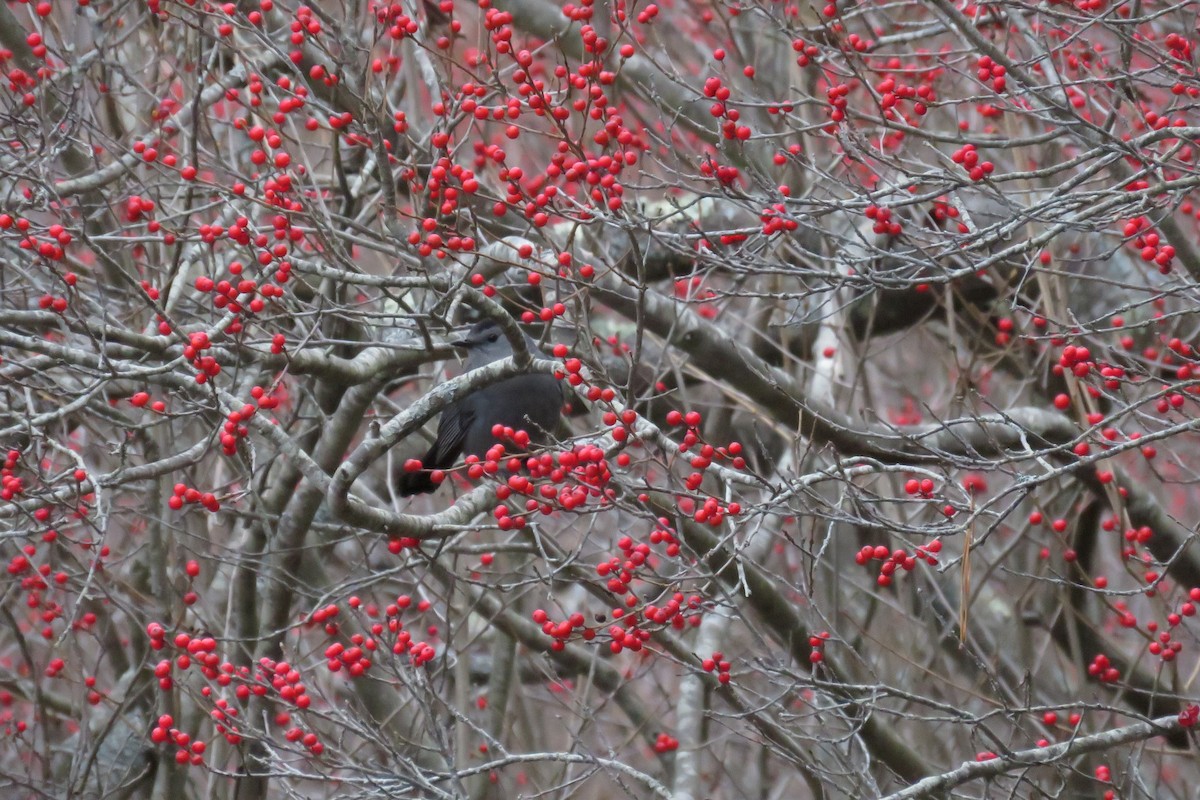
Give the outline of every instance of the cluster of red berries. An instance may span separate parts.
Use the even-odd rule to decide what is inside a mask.
[[[25,490],[24,480],[16,474],[17,465],[21,456],[20,451],[13,449],[7,451],[3,466],[0,470],[0,500],[9,501],[15,497],[22,494]]]
[[[558,454],[556,459],[550,454],[528,459],[526,465],[532,477],[548,479],[548,483],[538,487],[519,476],[516,484],[522,492],[530,495],[525,504],[526,513],[538,511],[543,514],[551,514],[555,509],[549,500],[555,500],[562,509],[571,510],[584,504],[589,497],[607,497],[609,492],[606,488],[612,477],[611,470],[603,449],[594,445],[583,445]],[[515,492],[514,483],[510,478],[509,484],[501,489]],[[512,458],[510,468],[519,468],[520,461]],[[545,500],[539,501],[533,497],[535,489]],[[519,521],[523,524],[524,517],[514,519],[514,524]],[[502,490],[497,496],[508,497]],[[568,476],[574,480],[567,481]]]
[[[651,555],[650,545],[644,542],[636,543],[630,536],[622,536],[617,543],[618,547],[622,552],[624,558],[614,556],[608,561],[600,562],[596,567],[597,575],[602,578],[607,578],[607,588],[613,595],[623,595],[630,591],[630,586],[635,577],[637,571],[647,563]]]
[[[314,624],[322,625],[326,634],[332,636],[337,634],[339,630],[338,624],[334,621],[340,613],[340,608],[335,604],[331,604],[327,606],[313,611],[308,617],[307,621]]]
[[[256,406],[246,403],[240,410],[229,412],[220,437],[220,441],[223,453],[228,456],[236,455],[238,441],[249,437],[249,429],[243,422],[253,416],[257,410]]]
[[[1059,716],[1057,712],[1053,711],[1047,711],[1043,714],[1042,719],[1045,724],[1050,726],[1057,725],[1059,721]],[[1078,727],[1082,720],[1082,715],[1077,712],[1073,712],[1068,715],[1068,723],[1072,729]]]
[[[234,282],[223,280],[216,282],[206,276],[201,276],[194,282],[198,291],[214,294],[213,301],[214,308],[227,309],[233,313],[241,313],[244,309],[254,313],[260,313],[265,307],[265,301],[261,298],[283,297],[283,289],[271,283],[265,283],[260,286],[255,280],[245,279]],[[282,261],[279,272],[290,273],[290,264]],[[261,297],[254,296],[261,293]],[[230,333],[237,333],[236,329]]]
[[[125,202],[125,217],[128,222],[138,222],[155,210],[155,204],[153,200],[137,195],[133,195]]]
[[[44,241],[39,241],[35,236],[31,234],[19,240],[18,247],[23,250],[36,252],[38,256],[49,261],[62,261],[65,257],[65,248],[73,239],[72,235],[60,224],[55,223],[49,226],[46,233],[49,238]],[[2,214],[0,218],[0,229],[8,229],[15,224],[18,231],[27,232],[30,226],[29,220],[22,218],[14,219],[10,214]],[[70,285],[74,285],[74,273],[68,273],[66,282]],[[42,308],[48,307],[42,304]]]
[[[927,113],[928,108],[927,104],[937,99],[932,87],[926,83],[922,83],[916,86],[901,82],[891,75],[886,75],[876,83],[875,88],[879,96],[879,101],[884,117],[888,119],[894,119],[903,101],[912,101],[912,112],[919,117]]]
[[[630,617],[626,628],[619,624],[614,624],[609,627],[608,631],[610,638],[610,651],[615,655],[620,653],[624,650],[629,650],[633,652],[641,652],[644,643],[651,638],[651,631],[636,626],[636,615]],[[619,618],[624,615],[613,614]],[[622,611],[620,608],[614,611]]]
[[[603,448],[593,445],[576,445],[570,450],[554,453],[545,453],[523,459],[515,456],[505,458],[505,445],[497,442],[482,459],[472,455],[465,459],[467,478],[477,481],[487,475],[496,475],[502,468],[511,474],[497,488],[497,498],[503,502],[492,510],[498,526],[503,530],[522,529],[527,523],[527,515],[533,513],[552,514],[558,507],[568,511],[581,506],[591,497],[607,497],[607,485],[613,476]],[[511,441],[520,449],[528,449],[530,439],[526,431],[497,426],[493,430],[494,437]],[[404,471],[418,471],[424,467],[419,459],[409,459],[403,464]],[[442,470],[433,470],[430,478],[436,483],[443,482],[448,474]],[[513,507],[511,501],[517,496],[525,496],[524,509]],[[540,485],[534,482],[544,479],[549,482]],[[529,476],[518,474],[523,468]]]
[[[377,620],[369,623],[370,637],[356,632],[349,637],[350,648],[339,642],[332,643],[325,651],[328,669],[332,672],[344,671],[352,677],[358,677],[367,671],[372,664],[369,654],[377,651],[380,637],[389,632],[395,636],[391,651],[398,655],[407,653],[413,666],[418,667],[432,660],[437,654],[436,648],[429,642],[414,640],[398,616],[414,604],[409,595],[400,595],[384,609],[386,624]],[[340,629],[334,621],[341,611],[335,603],[313,612],[307,617],[310,622],[323,624],[325,632],[331,636],[337,635]],[[369,619],[379,615],[379,607],[373,603],[363,604],[359,597],[350,597],[346,603],[354,610],[363,609]],[[416,603],[417,612],[424,613],[430,609],[431,603],[426,599]],[[432,626],[428,629],[431,635],[436,634],[436,628]]]
[[[876,581],[880,587],[890,586],[897,569],[910,571],[914,569],[918,560],[923,561],[934,567],[938,562],[936,555],[942,548],[941,540],[935,539],[928,544],[917,546],[911,554],[901,547],[893,551],[883,545],[871,546],[866,544],[855,556],[855,562],[860,565],[865,565],[872,561],[883,561]]]
[[[277,407],[279,401],[260,386],[254,386],[250,393],[256,404],[244,404],[242,408],[228,413],[220,438],[223,453],[228,456],[236,455],[238,442],[248,437],[250,429],[243,423],[254,415],[258,409],[271,409]]]
[[[49,225],[46,233],[49,239],[42,241],[32,234],[22,237],[17,244],[20,249],[35,252],[39,256],[49,261],[62,261],[65,257],[65,248],[72,240],[72,235],[60,224]],[[15,227],[18,232],[27,233],[31,226],[30,220],[5,213],[0,215],[0,230],[8,230]],[[67,308],[67,298],[50,295],[44,295],[39,301],[39,308],[48,309],[61,313]],[[74,273],[67,273],[63,280],[70,286],[74,286],[77,278]]]
[[[44,294],[39,300],[38,305],[41,310],[51,310],[57,313],[64,313],[70,303],[67,298],[63,296],[57,296],[49,294]]]
[[[703,418],[699,412],[692,411],[685,414],[673,409],[666,415],[666,423],[672,426],[686,425],[688,429],[678,447],[680,454],[692,451],[698,443],[701,447],[690,459],[689,464],[695,470],[686,477],[685,484],[689,491],[697,491],[702,484],[705,470],[713,464],[714,460],[728,462],[735,469],[743,469],[745,464],[740,443],[735,441],[726,446],[717,447],[701,441],[698,430]],[[691,498],[680,498],[679,505],[680,509],[691,516],[694,521],[716,527],[722,524],[726,516],[735,516],[741,513],[740,503],[732,502],[723,505],[717,498],[708,497],[699,505]]]
[[[347,648],[342,642],[335,642],[327,647],[324,652],[329,672],[338,672],[344,670],[352,677],[358,677],[366,673],[373,664],[368,654],[375,650],[377,646],[374,640],[364,637],[360,634],[354,634],[351,638],[351,646]]]
[[[1158,656],[1163,661],[1170,662],[1181,652],[1183,646],[1181,642],[1172,640],[1172,634],[1168,631],[1161,631],[1158,635],[1158,640],[1150,643],[1147,648],[1150,654]]]
[[[651,631],[638,625],[639,617],[647,623],[658,625],[669,625],[679,630],[689,623],[696,624],[700,617],[685,613],[700,611],[703,602],[699,596],[688,597],[676,591],[662,607],[649,602],[639,613],[636,609],[639,600],[629,590],[639,568],[649,563],[651,548],[647,543],[636,543],[627,535],[618,541],[618,546],[623,552],[625,560],[615,557],[596,566],[598,576],[608,579],[608,590],[614,594],[624,596],[625,608],[613,608],[612,617],[620,622],[609,625],[610,650],[615,654],[627,649],[637,652],[651,636]],[[542,627],[544,633],[552,638],[551,650],[561,651],[569,639],[577,633],[585,641],[593,641],[598,629],[587,626],[583,613],[575,612],[562,621],[554,621],[546,611],[539,609],[533,613],[532,619]],[[661,520],[657,538],[651,537],[655,543],[670,542],[667,548],[677,547],[675,540],[666,530],[665,520]]]
[[[827,100],[830,106],[829,114],[831,121],[836,123],[841,122],[845,119],[845,113],[848,103],[848,96],[850,92],[850,85],[844,84],[834,84],[828,87],[826,91]]]
[[[306,732],[301,728],[297,726],[288,729],[284,734],[286,740],[293,743],[299,743],[308,748],[314,756],[320,756],[324,750],[324,745],[319,741],[319,737],[313,731]]]
[[[933,202],[933,206],[929,214],[935,222],[940,224],[952,219],[957,220],[960,216],[959,210],[948,202],[945,198],[939,198]],[[957,229],[959,233],[968,233],[970,229],[964,222],[960,221],[957,224]]]
[[[541,626],[543,633],[552,638],[551,649],[555,651],[563,651],[566,643],[576,630],[580,631],[580,637],[586,641],[594,640],[596,630],[586,626],[586,622],[583,614],[578,612],[570,614],[567,619],[557,622],[551,619],[548,613],[541,609],[536,609],[532,615],[533,621]]]
[[[1163,42],[1167,49],[1170,56],[1190,67],[1191,65],[1193,49],[1193,44],[1188,38],[1177,33],[1172,32],[1167,34]]]
[[[904,488],[907,495],[918,495],[926,499],[931,498],[936,485],[933,480],[928,478],[918,480],[914,478],[906,481]]]
[[[52,623],[63,617],[64,611],[63,606],[46,595],[52,585],[62,587],[70,578],[65,572],[60,571],[52,575],[52,568],[50,563],[35,564],[32,560],[37,552],[36,544],[23,545],[22,552],[11,557],[7,566],[8,574],[14,577],[20,576],[20,588],[26,595],[22,604],[35,614],[34,618],[42,624],[41,637],[49,642],[55,635]],[[90,622],[80,619],[75,623],[75,629],[87,629],[95,619],[94,613],[90,618]]]
[[[1120,679],[1121,675],[1120,671],[1111,665],[1109,658],[1103,654],[1097,654],[1089,664],[1087,670],[1089,675],[1104,683],[1114,683]]]
[[[1171,245],[1163,242],[1159,233],[1154,230],[1149,220],[1144,215],[1133,219],[1126,223],[1122,232],[1132,247],[1138,250],[1140,256],[1143,261],[1156,265],[1161,274],[1168,274],[1171,270],[1175,255],[1175,248]]]
[[[1059,360],[1060,370],[1055,374],[1061,374],[1067,370],[1071,371],[1077,378],[1086,378],[1096,365],[1092,359],[1092,355],[1088,347],[1084,346],[1067,345],[1062,351]]]
[[[682,629],[687,623],[687,619],[682,610],[697,611],[701,606],[701,601],[699,597],[694,595],[686,599],[682,593],[676,591],[662,607],[652,603],[647,604],[643,612],[643,616],[647,621],[662,625],[668,624],[677,629]]]
[[[997,63],[989,56],[984,55],[979,58],[977,64],[977,76],[980,81],[986,82],[990,81],[994,92],[1001,93],[1006,90],[1006,67]]]
[[[976,182],[981,181],[994,171],[994,164],[990,161],[980,161],[975,145],[971,144],[966,144],[953,153],[951,157],[953,162],[961,165],[966,169],[971,180]]]
[[[166,403],[160,400],[151,402],[151,396],[148,392],[140,391],[130,396],[129,400],[130,404],[136,407],[141,408],[149,405],[152,410],[157,413],[165,413],[166,409]]]
[[[717,297],[717,293],[711,288],[705,287],[703,278],[699,276],[694,276],[689,279],[677,279],[674,284],[674,293],[675,297],[688,303],[695,309],[697,314],[706,319],[713,319],[719,314],[719,308],[716,304],[709,302]],[[744,234],[735,233],[721,234],[720,241],[721,246],[731,246],[750,238]],[[614,356],[623,354],[614,352]],[[621,345],[628,352],[627,346]]]
[[[268,684],[277,691],[282,699],[291,703],[301,710],[310,708],[311,700],[302,681],[300,672],[288,662],[277,662],[265,657],[259,660],[259,669],[252,690],[255,695],[261,696],[266,694]],[[324,750],[324,746],[314,732],[305,733],[300,727],[292,727],[285,732],[285,738],[290,742],[298,742],[305,746],[314,756],[320,756]],[[213,718],[222,723],[228,723],[227,717],[237,717],[237,708],[230,708],[226,703],[222,708],[222,700],[217,700],[218,709],[213,711]],[[275,724],[281,727],[291,724],[291,715],[285,711],[280,711],[274,718]],[[236,729],[232,729],[225,735],[232,742],[231,735],[236,736]],[[217,730],[222,733],[222,725],[218,723]]]
[[[175,755],[176,764],[183,765],[189,764],[197,766],[203,764],[203,755],[206,751],[208,745],[202,740],[193,740],[191,736],[174,727],[174,718],[167,713],[158,718],[156,726],[151,730],[150,739],[157,744],[165,744],[170,743],[178,748]]]
[[[565,511],[581,506],[589,497],[602,498],[610,496],[607,487],[613,476],[603,449],[593,445],[582,445],[557,455],[558,469],[551,468],[553,460],[544,453],[538,460],[536,476],[547,478],[551,484],[562,487],[558,490],[557,501]],[[575,482],[573,486],[565,480],[568,473]]]
[[[701,665],[705,672],[716,672],[718,680],[721,684],[728,684],[731,679],[730,671],[731,669],[731,663],[725,659],[723,653],[719,651],[714,651],[710,657],[703,660]]]
[[[809,657],[810,663],[815,664],[821,663],[824,659],[824,648],[831,635],[828,631],[823,631],[809,637],[809,644],[812,649]]]
[[[893,218],[893,210],[872,204],[864,208],[864,215],[874,223],[872,230],[875,234],[893,236],[899,235],[903,229],[901,223]]]
[[[762,211],[759,217],[763,224],[762,231],[763,236],[771,236],[777,233],[783,233],[795,231],[798,227],[798,222],[789,216],[787,216],[788,212],[784,203],[777,203]]]
[[[301,672],[288,662],[276,662],[264,657],[259,662],[262,672],[259,678],[256,694],[261,694],[263,688],[260,683],[265,680],[278,693],[281,699],[293,705],[300,710],[308,709],[312,702],[311,696],[307,694],[307,688],[302,681]]]
[[[565,315],[567,310],[565,304],[560,302],[548,307],[543,307],[536,313],[531,310],[523,311],[521,317],[523,324],[532,324],[539,321],[544,323],[548,322],[557,317],[561,317]],[[538,273],[531,273],[531,278]]]
[[[677,750],[679,746],[679,740],[664,733],[659,733],[656,738],[653,748],[656,753],[662,753],[671,752]]]
[[[221,686],[229,686],[233,681],[233,668],[231,664],[222,664],[216,652],[217,641],[211,636],[197,637],[180,631],[172,640],[173,647],[184,652],[173,659],[163,659],[155,666],[154,673],[159,682],[160,688],[166,691],[173,688],[172,670],[186,671],[194,665],[198,667],[203,676]],[[147,627],[151,649],[158,651],[164,649],[167,645],[165,628],[159,623],[150,623]],[[198,575],[198,565],[194,571]]]
[[[711,177],[715,176],[720,183],[727,186],[732,185],[740,179],[741,173],[737,167],[729,165],[720,164],[710,157],[703,160],[700,165],[699,170],[700,174],[705,177]]]
[[[201,505],[210,512],[214,513],[220,510],[220,502],[213,493],[200,491],[183,483],[176,483],[173,488],[173,494],[168,500],[169,507],[173,510],[180,510],[185,504],[197,504]]]
[[[796,61],[797,65],[802,67],[806,67],[819,55],[820,51],[818,47],[804,42],[801,38],[797,38],[792,41],[791,45],[794,52],[798,53]]]
[[[206,332],[201,331],[189,334],[189,344],[184,347],[184,357],[190,359],[197,372],[194,378],[198,384],[203,384],[221,372],[221,367],[214,357],[202,355],[203,351],[211,348],[211,342]]]

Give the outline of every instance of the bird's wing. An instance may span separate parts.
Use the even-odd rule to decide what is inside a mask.
[[[469,430],[475,418],[475,407],[466,399],[448,407],[442,412],[435,440],[424,460],[424,468],[429,469],[447,469],[453,465],[462,451]]]

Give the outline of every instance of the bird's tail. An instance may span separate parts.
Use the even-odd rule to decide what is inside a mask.
[[[403,472],[396,481],[396,491],[398,496],[405,497],[433,492],[437,487],[431,477],[431,473],[426,470],[416,472]]]
[[[428,452],[422,462],[426,467],[418,471],[401,471],[396,478],[395,485],[397,495],[401,497],[408,497],[419,494],[431,493],[437,489],[440,484],[434,482],[432,478],[432,470],[445,468],[434,463],[436,459],[436,453]]]

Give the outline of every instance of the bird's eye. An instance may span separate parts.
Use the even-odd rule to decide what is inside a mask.
[[[495,333],[492,334],[488,336],[488,341],[489,343],[493,343],[497,341],[499,335]]]

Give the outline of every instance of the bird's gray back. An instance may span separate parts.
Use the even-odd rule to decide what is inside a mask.
[[[534,444],[544,445],[550,442],[559,418],[563,402],[561,383],[552,376],[544,374],[530,374],[511,377],[468,396],[463,402],[470,407],[472,422],[464,441],[464,453],[482,457],[496,440],[491,429],[497,424],[517,430],[526,430]]]

